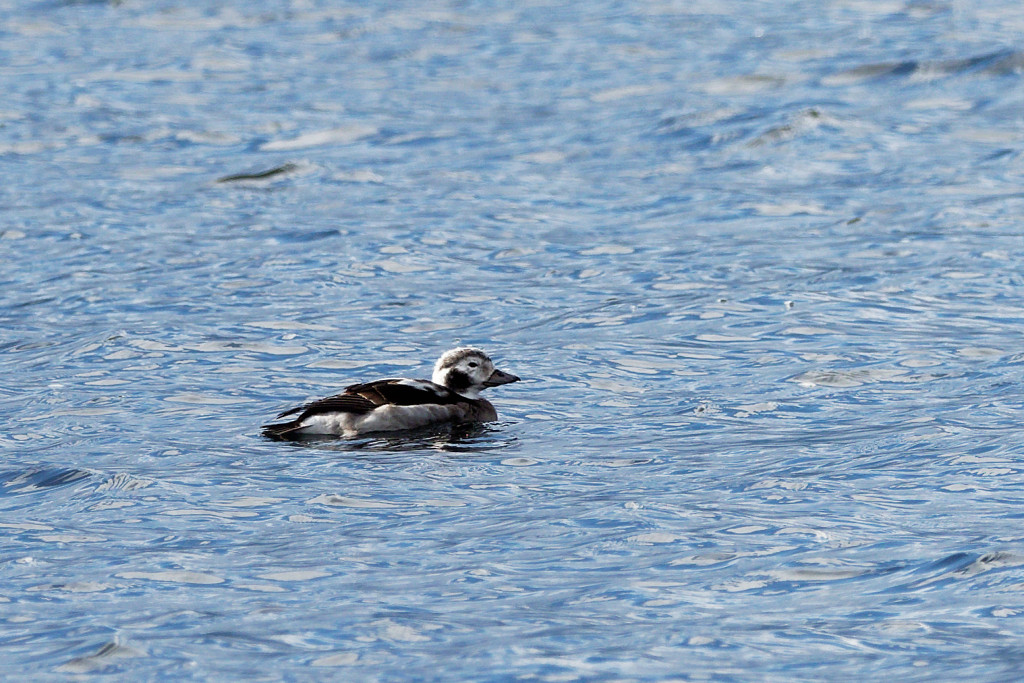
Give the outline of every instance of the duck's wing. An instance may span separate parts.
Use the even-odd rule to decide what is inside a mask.
[[[365,386],[372,386],[375,382],[368,385],[354,385],[346,389],[343,393],[316,400],[285,411],[278,415],[277,419],[292,417],[288,422],[263,425],[262,429],[265,436],[273,438],[289,438],[291,434],[297,432],[303,428],[304,422],[308,417],[328,413],[340,413],[365,414],[373,410],[380,405],[369,397],[352,390]]]
[[[382,405],[400,405],[404,406],[430,404],[450,404],[467,400],[443,386],[424,380],[393,378],[366,383],[356,384],[346,387],[343,393],[317,400],[286,411],[276,417],[280,418],[301,413],[297,420],[300,421],[312,415],[327,413],[344,412],[356,414],[365,414]]]
[[[278,419],[301,412],[300,420],[311,415],[323,413],[344,412],[359,414],[365,413],[374,409],[377,405],[358,395],[340,394],[313,401],[278,414]]]
[[[428,380],[410,379],[386,379],[367,383],[348,386],[342,396],[355,395],[373,403],[374,407],[387,404],[405,406],[431,404],[450,404],[466,401],[466,399],[445,387]]]

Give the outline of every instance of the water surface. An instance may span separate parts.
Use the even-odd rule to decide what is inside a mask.
[[[206,8],[150,3],[0,1],[0,159],[6,172],[0,188],[0,400],[5,418],[0,440],[0,672],[43,680],[81,674],[208,680],[866,680],[1010,680],[1022,667],[1024,569],[1019,431],[1024,373],[1021,259],[1024,16],[1013,2],[837,2],[631,3],[228,3]],[[258,427],[282,409],[376,376],[426,376],[439,353],[458,343],[481,345],[524,382],[490,391],[502,420],[486,427],[291,444],[262,440]]]

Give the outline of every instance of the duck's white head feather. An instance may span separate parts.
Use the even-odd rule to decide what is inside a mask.
[[[447,351],[437,361],[434,367],[432,378],[433,382],[444,386],[461,395],[475,400],[484,388],[519,381],[518,377],[496,369],[493,363],[486,353],[479,349],[468,347],[461,347]]]

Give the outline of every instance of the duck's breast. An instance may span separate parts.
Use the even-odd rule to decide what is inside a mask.
[[[496,410],[493,405],[487,400],[482,398],[473,401],[471,410],[465,419],[469,421],[486,422],[492,422],[498,420]]]

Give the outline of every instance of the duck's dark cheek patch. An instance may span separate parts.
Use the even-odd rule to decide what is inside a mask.
[[[448,387],[456,391],[464,390],[470,387],[472,383],[468,375],[461,371],[455,370],[448,373],[446,380],[446,383]]]

